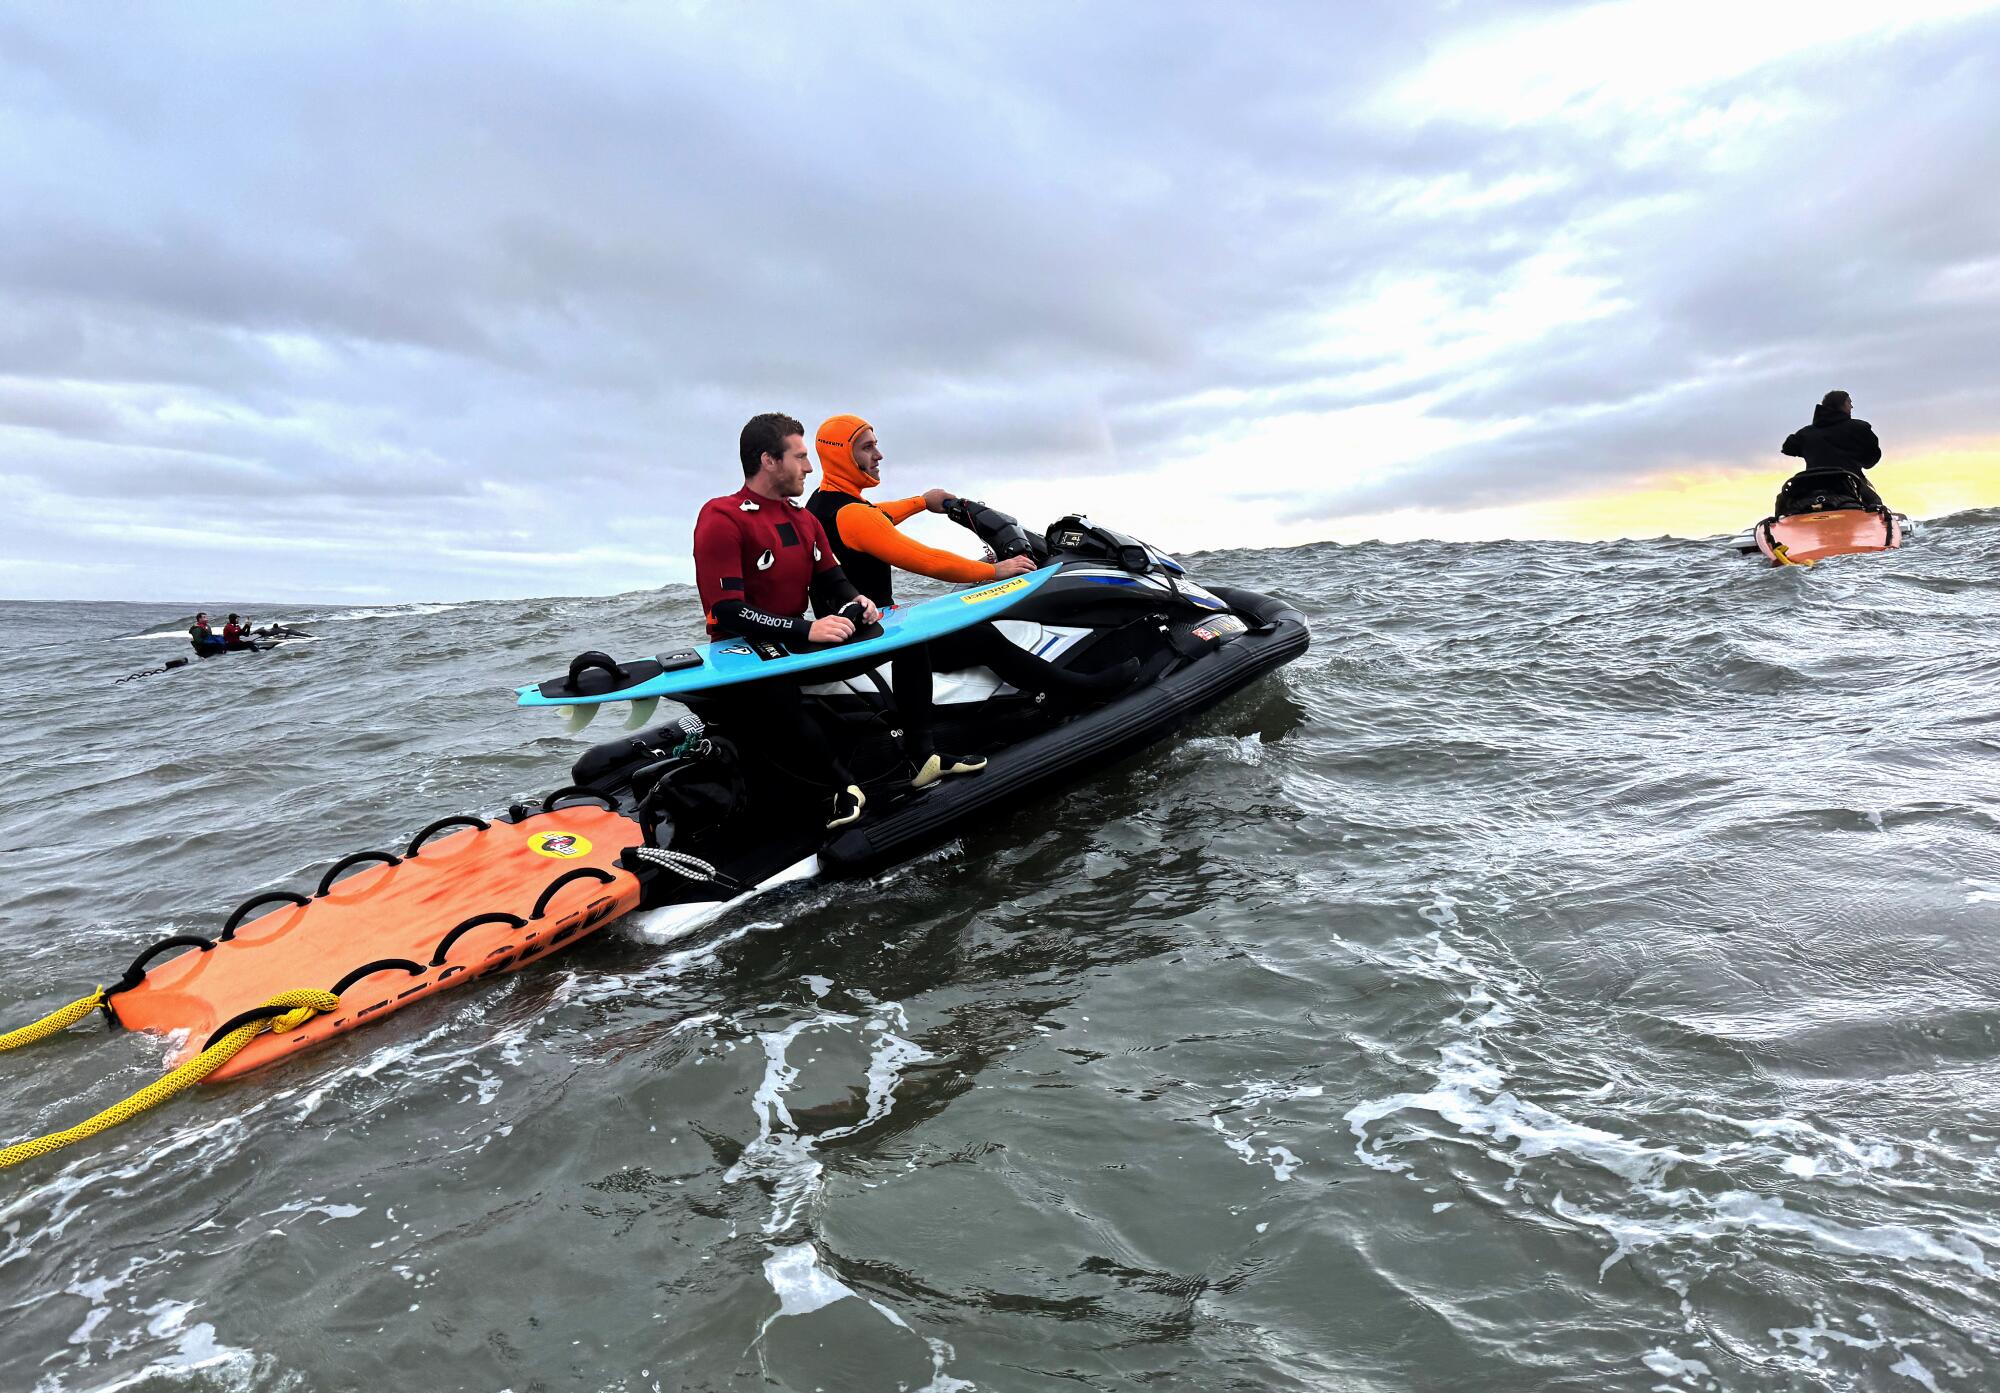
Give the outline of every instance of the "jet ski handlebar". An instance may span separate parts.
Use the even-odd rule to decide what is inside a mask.
[[[1028,533],[1014,517],[976,500],[954,497],[946,501],[944,512],[949,519],[973,532],[992,551],[996,561],[1018,556],[1030,556],[1039,565],[1047,560],[1046,547],[1042,540]]]

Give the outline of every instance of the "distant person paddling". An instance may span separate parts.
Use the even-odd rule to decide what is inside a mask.
[[[1812,424],[1791,433],[1782,444],[1782,454],[1803,460],[1808,470],[1837,470],[1852,477],[1862,504],[1873,508],[1887,507],[1863,475],[1883,457],[1880,445],[1870,423],[1853,417],[1853,402],[1848,392],[1837,390],[1828,392],[1815,409]]]

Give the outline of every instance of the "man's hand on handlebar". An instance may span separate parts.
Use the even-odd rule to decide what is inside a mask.
[[[925,505],[927,510],[934,513],[944,513],[947,503],[957,498],[950,491],[934,487],[923,494]]]
[[[819,618],[813,621],[809,631],[809,637],[812,642],[835,644],[844,642],[855,633],[855,623],[840,613]]]
[[[1008,579],[1037,569],[1036,563],[1030,556],[1017,556],[995,563],[995,580]]]

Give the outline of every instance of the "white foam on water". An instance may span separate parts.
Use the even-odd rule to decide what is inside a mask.
[[[303,626],[388,618],[425,617],[454,611],[481,602],[466,601],[462,602],[418,602],[375,609],[332,611],[312,615],[304,619],[290,622]]]
[[[812,1243],[806,1242],[783,1248],[773,1248],[763,1267],[765,1278],[779,1298],[781,1308],[764,1323],[783,1317],[804,1315],[856,1294],[820,1266],[817,1250]]]
[[[214,1327],[206,1322],[188,1325],[187,1318],[196,1308],[196,1303],[167,1301],[145,1309],[139,1313],[148,1317],[144,1333],[156,1340],[173,1340],[173,1348],[133,1374],[97,1386],[92,1393],[117,1393],[150,1385],[161,1380],[188,1382],[196,1375],[220,1381],[229,1388],[252,1388],[260,1361],[252,1351],[219,1342]]]
[[[324,1215],[327,1221],[348,1219],[366,1212],[366,1207],[348,1204],[329,1203],[323,1199],[289,1202],[263,1212],[259,1217],[270,1217],[282,1214],[308,1215],[315,1214]]]
[[[1357,1139],[1356,1154],[1368,1166],[1385,1171],[1406,1172],[1411,1166],[1371,1145],[1370,1125],[1401,1113],[1431,1113],[1465,1137],[1486,1138],[1488,1154],[1519,1172],[1526,1161],[1559,1153],[1595,1166],[1637,1185],[1656,1185],[1672,1167],[1696,1158],[1670,1147],[1650,1145],[1589,1124],[1575,1122],[1550,1109],[1521,1098],[1504,1088],[1505,1077],[1477,1041],[1445,1046],[1438,1062],[1437,1087],[1355,1105],[1344,1115]]]
[[[1244,1091],[1234,1100],[1217,1106],[1210,1115],[1211,1126],[1227,1147],[1248,1165],[1269,1165],[1276,1180],[1287,1181],[1305,1163],[1285,1146],[1269,1145],[1259,1148],[1254,1142],[1266,1132],[1253,1125],[1240,1133],[1232,1132],[1222,1119],[1224,1114],[1231,1114],[1270,1104],[1298,1099],[1309,1099],[1324,1096],[1324,1086],[1299,1084],[1286,1080],[1248,1080],[1240,1084]]]
[[[1972,888],[1966,897],[1968,903],[2000,902],[2000,882],[1968,878],[1961,883]]]
[[[760,1324],[757,1337],[760,1341],[773,1323],[782,1318],[805,1316],[846,1299],[861,1300],[892,1325],[913,1335],[917,1333],[897,1311],[880,1300],[864,1297],[824,1268],[816,1246],[809,1241],[783,1247],[771,1247],[762,1272],[779,1300],[779,1308]],[[931,1379],[915,1393],[969,1393],[976,1385],[947,1375],[945,1366],[956,1357],[952,1345],[936,1338],[923,1339],[931,1358]]]
[[[1178,754],[1182,762],[1205,762],[1219,759],[1238,766],[1254,767],[1262,764],[1265,754],[1265,747],[1260,735],[1254,732],[1243,736],[1208,736],[1187,740],[1179,749]]]
[[[796,1224],[806,1204],[817,1195],[824,1169],[814,1153],[818,1143],[851,1136],[889,1116],[902,1069],[932,1055],[890,1028],[892,1020],[906,1031],[908,1020],[897,1003],[885,1003],[867,1017],[826,1011],[797,1021],[777,1031],[759,1033],[756,1037],[766,1057],[765,1071],[751,1099],[759,1130],[723,1178],[729,1184],[756,1177],[771,1187],[773,1208],[762,1229],[774,1235]],[[864,1082],[864,1112],[857,1121],[810,1136],[799,1134],[784,1099],[801,1074],[788,1057],[793,1043],[807,1030],[859,1025],[873,1036]]]
[[[1890,1366],[1890,1372],[1914,1380],[1933,1393],[1940,1393],[1939,1387],[1934,1378],[1926,1368],[1910,1354],[1903,1353],[1902,1357],[1895,1363]]]
[[[1815,1324],[1805,1327],[1770,1328],[1768,1332],[1781,1348],[1792,1348],[1822,1362],[1827,1356],[1827,1351],[1820,1347],[1822,1341],[1829,1341],[1864,1351],[1880,1350],[1888,1343],[1884,1338],[1855,1336],[1828,1326],[1823,1312],[1815,1312]]]
[[[1602,1230],[1616,1240],[1616,1250],[1600,1265],[1600,1277],[1626,1256],[1664,1242],[1682,1240],[1704,1245],[1727,1235],[1750,1232],[1797,1238],[1824,1253],[1962,1266],[1983,1277],[1990,1275],[1985,1255],[1975,1243],[1953,1234],[1938,1239],[1908,1225],[1850,1225],[1790,1208],[1782,1199],[1738,1190],[1706,1195],[1686,1189],[1654,1196],[1670,1208],[1684,1213],[1686,1217],[1636,1217],[1595,1213],[1570,1204],[1560,1193],[1550,1204],[1553,1212],[1574,1223]]]
[[[1710,1368],[1703,1361],[1683,1358],[1663,1347],[1656,1347],[1647,1351],[1642,1357],[1642,1361],[1653,1373],[1667,1378],[1682,1377],[1692,1379],[1710,1376]]]
[[[1901,1148],[1888,1143],[1858,1143],[1824,1131],[1808,1121],[1786,1117],[1763,1119],[1744,1119],[1700,1108],[1681,1108],[1679,1114],[1733,1127],[1756,1139],[1793,1141],[1809,1152],[1831,1153],[1827,1155],[1805,1155],[1775,1147],[1762,1149],[1788,1173],[1803,1178],[1850,1172],[1870,1172],[1895,1167],[1906,1159]]]

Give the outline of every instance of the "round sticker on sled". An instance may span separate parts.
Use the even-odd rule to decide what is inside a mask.
[[[592,844],[588,839],[579,835],[560,832],[535,833],[527,839],[529,848],[539,855],[559,859],[572,859],[586,855],[592,850]]]

